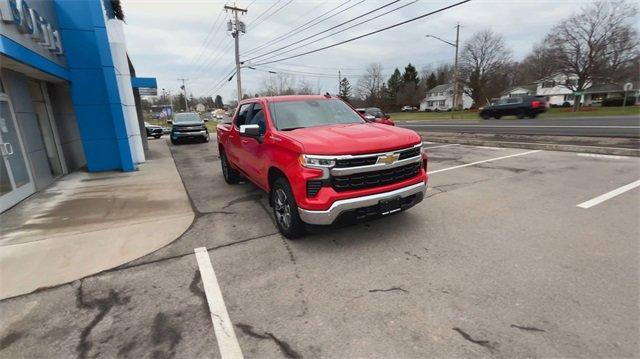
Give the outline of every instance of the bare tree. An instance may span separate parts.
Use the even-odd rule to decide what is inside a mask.
[[[355,91],[357,96],[361,99],[365,101],[374,103],[379,98],[382,86],[384,83],[384,78],[382,74],[382,66],[378,63],[371,63],[367,68],[364,75],[358,80]]]
[[[519,70],[522,82],[529,83],[550,76],[557,70],[557,55],[551,47],[547,46],[544,42],[539,44],[535,44],[530,54],[520,63]]]
[[[568,79],[564,86],[573,91],[582,91],[594,83],[618,80],[620,71],[624,67],[638,55],[638,35],[633,26],[638,10],[635,4],[621,0],[619,1],[600,1],[584,7],[579,13],[573,15],[562,21],[552,29],[546,40],[557,55],[557,63],[561,72]],[[575,107],[580,103],[576,100]]]
[[[461,74],[469,93],[473,100],[476,106],[485,102],[486,100],[498,95],[507,85],[503,82],[505,66],[510,63],[510,52],[506,47],[503,37],[489,30],[484,30],[476,33],[464,46],[461,55],[460,62]]]
[[[289,74],[283,73],[278,73],[267,77],[263,78],[262,84],[262,88],[261,93],[265,96],[290,95],[295,94],[294,83],[295,85],[295,77]]]

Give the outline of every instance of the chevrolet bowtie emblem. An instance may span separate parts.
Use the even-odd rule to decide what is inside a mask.
[[[383,155],[378,157],[377,162],[377,164],[383,164],[390,165],[394,163],[398,160],[399,156],[399,154],[386,154],[388,155]]]

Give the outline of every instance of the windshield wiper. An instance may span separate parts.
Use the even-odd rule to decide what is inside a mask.
[[[293,127],[280,129],[280,131],[289,131],[298,129],[302,128],[306,128],[302,126],[298,127]]]

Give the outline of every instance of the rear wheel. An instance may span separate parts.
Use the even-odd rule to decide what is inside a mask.
[[[525,112],[520,112],[515,116],[519,119],[524,119],[526,116]]]
[[[495,120],[496,119],[500,119],[501,117],[501,115],[494,115]]]
[[[220,154],[220,160],[223,174],[225,181],[229,184],[237,184],[240,180],[240,176],[239,172],[232,168],[229,163],[225,153],[221,149]]]
[[[536,118],[538,114],[536,113],[531,113],[527,116],[531,119],[532,119]]]
[[[276,219],[276,223],[279,230],[282,235],[289,239],[295,239],[300,237],[305,234],[304,222],[300,219],[296,202],[289,184],[286,179],[281,177],[276,180],[271,191],[271,202],[273,205],[273,212]]]

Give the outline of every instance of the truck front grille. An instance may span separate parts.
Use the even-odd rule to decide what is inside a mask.
[[[416,162],[407,165],[385,170],[361,173],[344,176],[336,176],[331,178],[331,183],[334,190],[338,192],[350,190],[364,189],[369,188],[392,184],[414,177],[420,173],[421,162]]]
[[[379,154],[368,156],[359,156],[352,158],[345,158],[336,160],[335,168],[345,168],[365,166],[371,165],[375,165],[377,162]],[[407,149],[403,150],[391,151],[388,153],[399,153],[399,160],[401,160],[413,157],[420,155],[420,147],[414,147]]]

